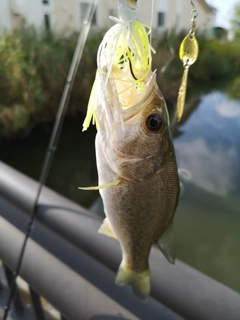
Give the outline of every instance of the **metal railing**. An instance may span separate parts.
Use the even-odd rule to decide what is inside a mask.
[[[116,286],[114,280],[121,258],[120,248],[117,241],[96,233],[101,223],[100,219],[87,210],[49,189],[44,187],[40,197],[37,212],[37,216],[31,238],[27,244],[20,275],[29,285],[32,291],[32,297],[35,302],[35,319],[44,319],[38,316],[41,309],[40,295],[48,301],[60,312],[65,319],[74,320],[89,319],[93,320],[114,319],[163,319],[226,320],[235,320],[240,319],[240,295],[234,291],[177,260],[175,267],[169,264],[157,249],[153,248],[150,257],[150,263],[152,283],[152,290],[150,299],[144,303],[138,300],[132,293],[130,288]],[[14,272],[29,218],[33,209],[38,183],[0,162],[0,258],[8,268]]]

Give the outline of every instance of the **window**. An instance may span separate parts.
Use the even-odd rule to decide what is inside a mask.
[[[84,20],[86,16],[86,14],[88,11],[89,4],[87,3],[84,2],[80,3],[80,22],[82,26]],[[97,23],[96,15],[96,11],[95,10],[92,20],[92,25],[96,25]]]
[[[49,0],[43,0],[43,4],[49,4]]]
[[[158,27],[164,27],[165,23],[165,13],[161,12],[158,12]]]
[[[45,29],[48,31],[50,31],[50,16],[47,14],[45,14],[44,17],[44,21]]]

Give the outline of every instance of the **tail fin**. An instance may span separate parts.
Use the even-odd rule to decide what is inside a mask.
[[[116,283],[119,285],[128,285],[132,286],[133,291],[138,298],[142,300],[146,300],[150,293],[150,272],[148,268],[145,272],[137,273],[131,270],[124,267],[123,263],[121,263],[121,264],[118,271],[116,279]]]

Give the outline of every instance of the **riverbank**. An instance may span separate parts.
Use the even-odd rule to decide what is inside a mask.
[[[0,41],[0,141],[14,139],[20,136],[27,136],[37,124],[52,121],[55,117],[77,40],[77,34],[64,38],[50,33],[39,35],[34,28],[30,27],[17,31],[10,35],[2,35]],[[199,49],[200,53],[197,62],[189,69],[188,88],[204,84],[212,87],[215,82],[220,80],[231,81],[240,73],[240,45],[233,42],[222,43],[216,40],[207,40],[204,36],[198,35]],[[171,34],[166,35],[161,39],[153,39],[153,46],[157,52],[153,57],[153,70],[158,69],[157,78],[159,86],[166,99],[175,105],[183,71],[183,67],[178,55],[179,46],[185,34],[177,35]],[[67,115],[74,118],[85,113],[96,70],[96,54],[104,32],[101,32],[90,36],[84,49],[83,55],[73,88],[68,108]],[[238,94],[239,77],[234,86],[231,86],[232,95]]]

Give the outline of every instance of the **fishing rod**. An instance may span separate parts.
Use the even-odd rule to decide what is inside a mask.
[[[92,19],[96,9],[98,0],[93,0],[91,4],[88,7],[85,18],[83,21],[83,27],[79,35],[77,43],[66,81],[62,96],[60,102],[56,118],[47,149],[44,160],[41,170],[39,181],[39,185],[31,216],[28,223],[27,228],[24,239],[19,256],[17,265],[13,280],[7,302],[4,311],[3,320],[7,320],[11,304],[16,292],[16,280],[20,273],[25,252],[26,248],[27,242],[31,234],[33,224],[37,215],[37,211],[38,203],[42,189],[46,181],[52,162],[57,146],[63,123],[65,115],[68,105],[70,97],[71,92],[78,68],[90,28]]]

